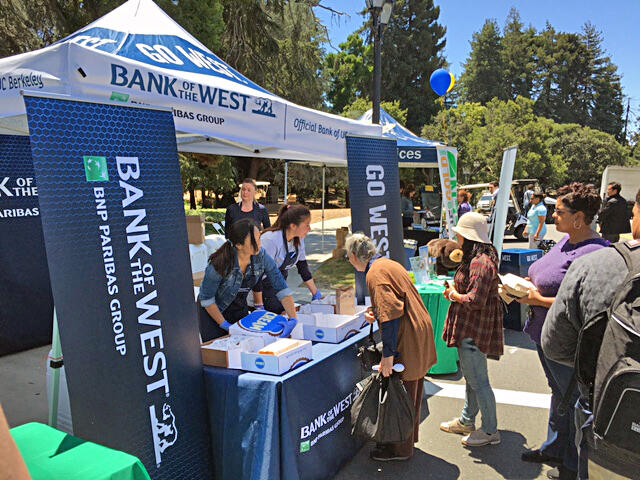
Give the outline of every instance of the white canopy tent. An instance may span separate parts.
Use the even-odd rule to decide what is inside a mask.
[[[323,226],[324,222],[324,166],[347,166],[345,135],[350,134],[381,136],[381,126],[336,116],[297,105],[265,90],[225,63],[168,16],[151,0],[130,0],[121,6],[70,36],[46,48],[0,60],[0,133],[29,135],[25,109],[20,92],[25,90],[66,95],[72,98],[101,102],[110,101],[169,107],[173,109],[178,149],[184,152],[283,159],[323,166]],[[287,191],[287,166],[285,162],[285,202]]]
[[[179,151],[270,158],[308,162],[323,165],[346,166],[345,134],[380,136],[381,127],[332,115],[296,105],[263,89],[225,63],[170,18],[151,0],[131,0],[77,32],[55,44],[37,51],[0,59],[0,133],[29,134],[21,90],[62,94],[75,98],[102,102],[111,101],[173,107]]]

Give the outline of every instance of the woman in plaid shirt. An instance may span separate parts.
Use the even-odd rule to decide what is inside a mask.
[[[463,251],[463,260],[454,278],[455,286],[448,286],[444,293],[445,297],[452,302],[448,314],[443,336],[448,346],[458,348],[461,369],[466,382],[465,404],[460,417],[441,424],[439,428],[445,432],[463,434],[462,445],[473,447],[500,443],[500,435],[497,429],[496,402],[488,377],[487,357],[496,358],[503,354],[503,309],[502,302],[498,294],[498,256],[488,237],[488,226],[484,215],[472,212],[464,215],[453,230],[457,235]],[[475,430],[475,418],[480,410],[482,414],[482,426],[480,430]]]

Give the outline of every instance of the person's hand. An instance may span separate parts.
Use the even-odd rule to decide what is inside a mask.
[[[283,323],[283,331],[279,338],[288,338],[291,334],[291,333],[296,326],[297,324],[297,319],[295,318],[291,318],[285,323]]]
[[[542,296],[537,289],[529,289],[528,295],[524,297],[516,299],[517,303],[525,304],[533,306],[536,306],[540,304]]]
[[[523,232],[523,236],[526,237],[530,236],[529,235],[528,229],[526,227]]]
[[[453,286],[448,286],[445,290],[443,294],[445,298],[451,302],[453,302],[455,301],[451,296],[453,293],[456,294],[458,293]]]
[[[257,310],[263,310],[265,309],[263,304],[254,304],[254,309]]]
[[[318,289],[315,294],[312,295],[312,301],[319,300],[323,298],[322,294]]]
[[[382,374],[384,377],[388,377],[392,374],[393,370],[394,356],[389,356],[391,357],[383,357],[380,363],[379,370]]]
[[[375,317],[373,313],[373,312],[368,310],[368,311],[365,312],[364,317],[366,321],[370,324],[373,324],[375,321]]]
[[[536,234],[533,236],[533,240],[536,241],[540,240],[539,239],[539,235],[537,234]]]
[[[220,328],[228,332],[231,325],[231,324],[226,321],[226,320],[221,324],[219,324]]]

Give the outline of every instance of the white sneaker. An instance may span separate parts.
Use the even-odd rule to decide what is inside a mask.
[[[460,418],[456,418],[447,422],[442,422],[440,425],[440,429],[445,432],[458,434],[467,435],[474,431],[475,431],[475,425],[468,425],[461,422]]]
[[[461,442],[464,446],[471,447],[477,447],[487,445],[493,445],[501,443],[500,433],[489,434],[481,430],[476,430],[462,438]]]

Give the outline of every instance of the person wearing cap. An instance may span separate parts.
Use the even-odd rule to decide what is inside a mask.
[[[469,448],[501,443],[500,434],[497,429],[496,400],[488,378],[487,358],[497,358],[503,354],[503,308],[498,292],[498,257],[496,249],[490,243],[486,218],[479,213],[469,212],[459,219],[457,226],[452,229],[456,234],[463,251],[463,257],[454,279],[454,286],[446,286],[444,296],[451,302],[443,334],[443,338],[449,347],[456,347],[459,353],[460,365],[466,384],[465,404],[460,417],[440,424],[440,429],[446,432],[464,435],[461,443]],[[480,430],[475,429],[475,419],[478,412],[482,412],[482,425]]]

